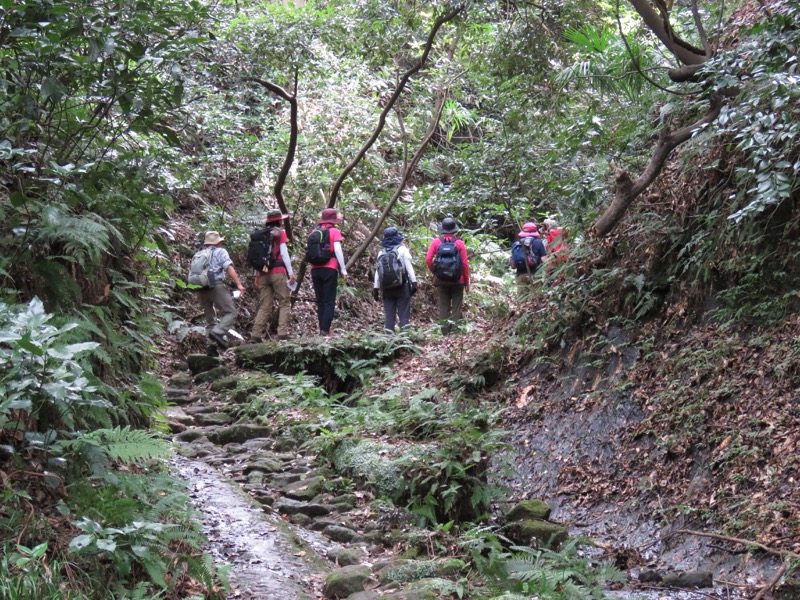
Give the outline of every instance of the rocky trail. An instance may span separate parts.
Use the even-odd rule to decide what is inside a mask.
[[[208,549],[216,561],[230,566],[231,598],[288,600],[314,598],[419,600],[457,597],[467,572],[464,562],[434,551],[434,533],[414,538],[408,513],[380,500],[373,487],[358,485],[359,477],[337,471],[304,443],[319,433],[319,426],[308,426],[299,414],[294,427],[270,414],[248,421],[240,418],[239,408],[276,384],[270,376],[283,369],[286,349],[272,343],[236,347],[220,358],[189,354],[187,363],[169,376],[165,395],[172,405],[165,414],[178,450],[171,464],[173,472],[188,483],[189,493],[211,543]],[[557,455],[566,455],[575,440],[605,439],[618,423],[636,417],[634,408],[621,406],[614,414],[604,415],[606,432],[570,431],[561,423],[545,420],[534,426],[521,422],[510,428],[513,469],[509,476],[510,505],[532,498],[543,498],[550,506],[540,515],[524,514],[570,536],[585,535],[598,543],[597,558],[612,560],[628,574],[629,584],[607,592],[608,597],[649,600],[735,599],[751,597],[747,586],[715,579],[722,573],[740,581],[744,567],[756,572],[755,565],[717,557],[714,584],[707,569],[712,552],[704,539],[672,544],[660,537],[661,525],[631,504],[580,501],[556,490]],[[310,353],[304,363],[306,371],[318,375],[330,390],[353,384],[338,377],[314,343],[295,342],[292,351]],[[422,353],[395,357],[405,378],[425,371],[425,352],[438,352],[434,341]],[[352,340],[339,340],[355,358],[360,360]],[[758,564],[765,574],[773,564]],[[296,376],[297,368],[289,368],[285,375]],[[595,419],[587,419],[587,427],[597,426]],[[703,589],[671,589],[698,585]],[[679,578],[689,571],[688,581]],[[471,596],[511,598],[516,596]]]

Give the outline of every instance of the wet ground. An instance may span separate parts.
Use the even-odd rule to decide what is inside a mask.
[[[172,461],[172,468],[176,475],[187,482],[190,496],[202,519],[204,532],[209,538],[208,551],[217,563],[230,566],[229,577],[232,589],[230,598],[261,600],[303,600],[315,598],[311,584],[324,570],[316,554],[315,548],[324,548],[327,542],[319,535],[309,531],[295,528],[275,515],[269,515],[234,483],[226,479],[220,471],[199,461],[176,456]]]

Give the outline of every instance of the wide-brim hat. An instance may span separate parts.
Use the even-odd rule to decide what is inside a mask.
[[[521,231],[519,232],[518,237],[522,238],[527,237],[540,237],[537,225],[531,222],[526,222],[523,226]]]
[[[224,241],[225,238],[218,233],[220,232],[214,231],[208,231],[205,235],[204,245],[216,245]]]
[[[453,218],[445,218],[442,222],[439,227],[439,232],[443,234],[452,234],[458,232],[459,228],[456,222]]]
[[[281,213],[280,209],[270,209],[267,213],[265,220],[265,223],[277,222],[286,219],[290,215]]]
[[[332,208],[322,210],[321,216],[319,222],[321,224],[334,224],[341,223],[344,219],[338,215],[337,210]]]
[[[397,228],[393,226],[389,226],[384,229],[383,235],[383,239],[385,240],[387,239],[396,240],[401,243],[405,237]]]

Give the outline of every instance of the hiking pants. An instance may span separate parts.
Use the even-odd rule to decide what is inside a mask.
[[[462,309],[465,285],[461,284],[454,284],[452,285],[443,285],[437,286],[438,298],[438,317],[441,322],[441,330],[443,335],[447,335],[455,330],[456,324],[462,320]]]
[[[208,289],[202,289],[198,291],[199,300],[204,312],[207,325],[206,330],[207,335],[213,331],[214,333],[225,336],[229,329],[233,328],[237,317],[237,310],[228,286],[223,283],[220,283]]]
[[[317,303],[317,311],[320,333],[324,335],[328,335],[334,316],[334,314],[339,275],[338,270],[326,267],[311,269],[311,277]]]
[[[397,317],[397,323],[401,329],[407,327],[409,323],[411,306],[411,300],[410,287],[407,280],[401,287],[395,289],[383,291],[383,302],[385,314],[385,321],[384,328],[387,333],[394,333]]]
[[[278,310],[278,336],[288,336],[290,319],[290,299],[291,291],[287,285],[287,275],[283,273],[259,273],[256,280],[259,291],[259,297],[258,306],[252,329],[251,336],[260,338],[265,337],[269,332],[272,324],[273,304],[277,300]]]

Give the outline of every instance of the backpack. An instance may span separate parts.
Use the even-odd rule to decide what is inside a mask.
[[[382,250],[379,254],[377,259],[376,268],[378,275],[379,287],[384,290],[393,289],[404,285],[406,275],[405,268],[399,257],[398,248],[393,248],[389,250]]]
[[[443,282],[457,282],[461,279],[462,269],[461,257],[455,242],[455,237],[448,241],[442,236],[440,245],[434,258],[433,267],[433,273],[436,278]]]
[[[335,253],[331,247],[329,228],[324,228],[316,227],[307,238],[305,253],[305,260],[312,265],[319,266],[323,266],[331,259],[335,257]]]
[[[526,269],[535,270],[539,263],[539,257],[533,254],[531,247],[533,237],[527,237],[519,241],[515,241],[511,247],[511,258],[512,266],[518,269]]]
[[[254,230],[250,235],[250,240],[247,253],[247,264],[251,266],[257,271],[262,272],[266,269],[267,271],[276,267],[283,267],[284,265],[281,259],[275,257],[273,250],[273,226]]]
[[[195,253],[191,260],[187,281],[189,285],[197,286],[203,288],[211,288],[215,285],[213,274],[209,272],[214,246],[206,246]]]

